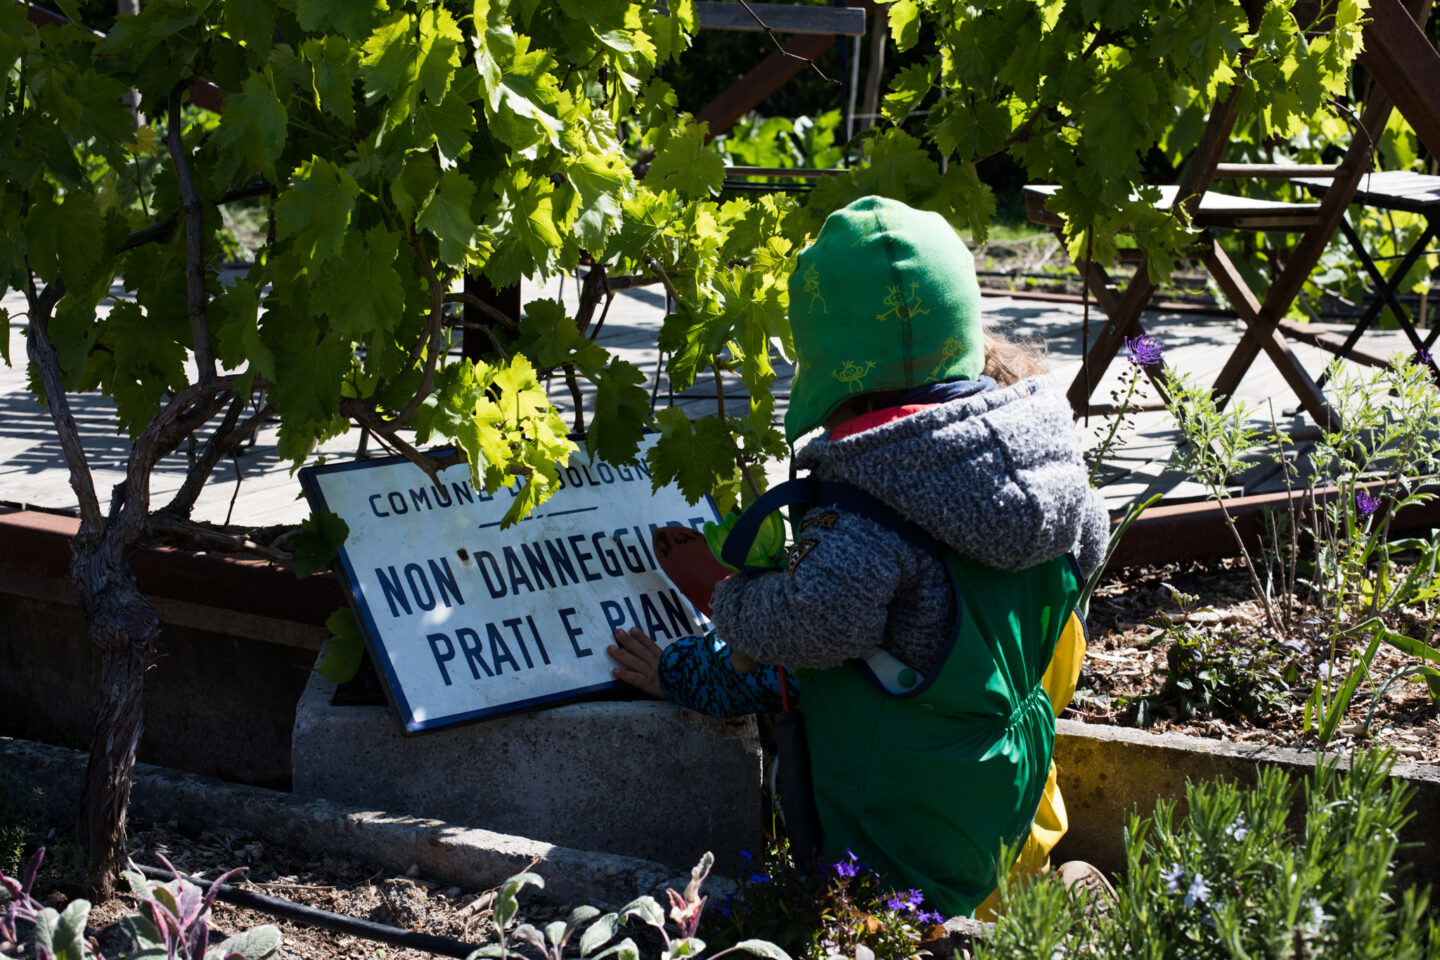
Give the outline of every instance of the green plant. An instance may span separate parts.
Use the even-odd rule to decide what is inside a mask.
[[[1434,428],[1440,420],[1440,396],[1427,367],[1406,356],[1383,368],[1363,372],[1351,365],[1333,363],[1330,369],[1335,409],[1342,426],[1323,435],[1313,450],[1312,512],[1307,516],[1317,547],[1315,586],[1322,596],[1322,605],[1336,620],[1355,613],[1379,614],[1402,602],[1416,602],[1434,579],[1414,571],[1404,579],[1397,574],[1396,555],[1418,545],[1411,540],[1392,543],[1388,533],[1396,511],[1430,501],[1435,495],[1426,488],[1440,465],[1440,436]],[[1316,505],[1313,483],[1334,484],[1338,495]]]
[[[1159,698],[1173,702],[1183,720],[1202,715],[1257,721],[1287,707],[1290,686],[1299,678],[1301,665],[1293,650],[1286,649],[1271,637],[1253,637],[1249,631],[1238,627],[1221,627],[1214,630],[1173,623],[1161,616],[1159,624],[1170,644],[1167,650],[1167,676]]]
[[[1344,773],[1335,758],[1322,758],[1299,796],[1288,773],[1272,768],[1260,769],[1254,787],[1242,788],[1232,781],[1187,782],[1183,819],[1176,799],[1161,799],[1150,818],[1132,816],[1125,834],[1126,869],[1116,883],[1118,898],[1107,912],[1092,912],[1084,896],[1047,879],[1002,880],[1005,910],[975,956],[992,960],[1031,960],[1036,957],[1247,958],[1346,957],[1354,960],[1440,957],[1440,926],[1427,914],[1428,890],[1401,889],[1396,859],[1411,789],[1388,776],[1393,760],[1388,752],[1356,755]],[[1305,814],[1298,834],[1288,824],[1297,802]]]
[[[834,864],[797,861],[784,837],[768,844],[749,876],[740,879],[737,891],[720,904],[722,918],[707,930],[720,943],[730,943],[757,936],[776,942],[796,956],[812,960],[838,957],[859,957],[864,950],[879,960],[907,960],[943,931],[941,914],[924,908],[923,894],[919,890],[897,891],[883,884],[880,877],[850,854]]]
[[[0,770],[0,874],[16,876],[24,862],[26,850],[38,844],[42,837],[41,823],[37,814],[38,804],[43,795],[42,787],[23,785],[9,770]]]
[[[132,938],[132,950],[125,956],[172,960],[267,960],[278,955],[281,940],[279,929],[265,924],[211,945],[209,926],[210,909],[223,881],[237,871],[231,870],[214,881],[206,894],[171,868],[176,878],[163,883],[151,882],[136,870],[123,873],[138,904],[138,912],[122,919],[120,924]],[[20,942],[17,922],[32,924],[35,954],[39,960],[104,960],[94,943],[84,936],[92,904],[82,898],[71,901],[62,912],[36,902],[31,892],[46,851],[41,848],[29,860],[19,881],[0,872],[0,882],[11,900],[0,924],[0,938],[17,946]]]
[[[565,920],[552,921],[543,930],[524,922],[506,932],[518,913],[517,893],[529,884],[543,889],[544,878],[528,871],[509,878],[501,887],[495,901],[494,916],[499,942],[471,952],[469,960],[527,955],[544,960],[563,960],[571,941],[578,932],[578,957],[597,960],[613,955],[619,960],[639,960],[641,950],[630,937],[612,944],[621,926],[633,917],[656,930],[661,940],[660,960],[700,957],[707,945],[695,936],[707,898],[700,896],[700,889],[713,864],[713,855],[707,852],[691,873],[691,879],[683,893],[667,889],[670,905],[668,920],[675,928],[674,936],[667,925],[667,914],[659,903],[649,895],[638,897],[616,912],[604,913],[591,905],[576,907]],[[711,960],[739,950],[768,960],[791,960],[784,950],[766,941],[749,939],[712,954]]]
[[[798,117],[793,120],[782,117],[761,118],[753,114],[740,118],[725,132],[712,139],[711,147],[722,155],[728,165],[774,168],[798,168],[831,169],[840,166],[843,159],[843,148],[834,144],[842,121],[841,111],[836,109],[811,117]]]
[[[1176,445],[1172,458],[1172,464],[1206,487],[1210,497],[1218,506],[1244,563],[1254,595],[1264,610],[1268,627],[1275,634],[1281,634],[1281,618],[1277,616],[1272,595],[1261,583],[1250,552],[1226,504],[1229,479],[1244,467],[1244,461],[1262,442],[1261,432],[1251,423],[1251,410],[1245,403],[1232,399],[1223,410],[1210,389],[1198,383],[1188,375],[1171,373],[1166,379],[1166,404],[1168,412],[1180,430],[1182,441]]]
[[[1394,632],[1377,616],[1349,627],[1331,633],[1329,657],[1321,664],[1320,678],[1304,706],[1303,725],[1306,732],[1314,732],[1321,746],[1328,744],[1354,697],[1362,677],[1369,680],[1374,700],[1361,730],[1367,731],[1378,701],[1394,683],[1412,677],[1423,679],[1427,684],[1433,701],[1440,702],[1440,652],[1421,641]],[[1379,683],[1369,670],[1382,642],[1415,658],[1419,662],[1402,667]],[[1335,669],[1339,639],[1352,639],[1368,632],[1370,638],[1363,650],[1351,649],[1349,666],[1342,672]]]

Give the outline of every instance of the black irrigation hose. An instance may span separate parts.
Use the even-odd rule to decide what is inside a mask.
[[[466,958],[479,946],[443,937],[407,931],[374,922],[341,915],[245,890],[226,884],[220,884],[217,898],[226,902],[288,920],[395,946],[410,948],[447,957]],[[137,867],[147,878],[163,881],[175,880],[175,875],[163,869],[141,865]],[[190,877],[181,877],[208,892],[213,882]]]

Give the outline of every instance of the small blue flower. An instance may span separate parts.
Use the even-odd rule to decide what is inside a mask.
[[[1238,842],[1243,841],[1248,834],[1248,828],[1245,824],[1243,816],[1237,816],[1235,820],[1225,829],[1225,834]]]
[[[834,868],[837,875],[847,878],[851,878],[855,876],[857,872],[857,867],[852,863],[839,862],[835,864]]]
[[[907,898],[912,907],[917,907],[924,902],[924,896],[921,891],[912,888],[908,891]]]
[[[1161,877],[1167,882],[1167,889],[1169,893],[1178,893],[1180,888],[1180,881],[1184,875],[1183,869],[1177,864],[1172,864],[1169,871],[1162,872]]]
[[[1361,489],[1356,493],[1356,506],[1362,516],[1368,516],[1374,513],[1378,509],[1381,504],[1381,498],[1371,495],[1367,490]]]
[[[1197,903],[1203,903],[1209,896],[1211,891],[1206,884],[1202,875],[1196,872],[1185,895],[1184,906],[1187,910]]]
[[[897,896],[886,901],[886,907],[890,910],[897,912],[903,912],[911,909],[911,905],[909,901]]]
[[[740,857],[745,860],[749,861],[753,860],[753,854],[748,850],[743,849],[739,851]]]
[[[752,874],[749,879],[751,883],[762,884],[771,882],[771,878],[764,874]]]
[[[944,919],[943,915],[936,911],[921,911],[917,913],[917,919],[922,922],[931,923],[943,923]]]
[[[1127,353],[1127,359],[1134,366],[1141,367],[1158,365],[1161,361],[1165,345],[1147,334],[1132,338],[1125,338],[1124,343]]]

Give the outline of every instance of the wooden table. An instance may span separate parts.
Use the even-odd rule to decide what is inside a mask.
[[[1405,171],[1382,171],[1362,175],[1351,200],[1351,204],[1383,210],[1416,213],[1426,217],[1427,227],[1408,251],[1398,257],[1400,264],[1384,277],[1347,217],[1339,222],[1339,230],[1346,238],[1375,284],[1375,296],[1365,312],[1347,337],[1339,354],[1346,357],[1386,305],[1396,318],[1419,357],[1427,358],[1440,333],[1440,326],[1433,327],[1423,340],[1415,328],[1413,318],[1400,302],[1397,295],[1398,286],[1440,231],[1440,177]],[[1322,198],[1332,182],[1324,178],[1297,177],[1292,181]],[[1440,379],[1440,368],[1431,357],[1428,362],[1434,376]]]

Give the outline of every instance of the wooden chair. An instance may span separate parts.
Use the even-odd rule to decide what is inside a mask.
[[[1367,49],[1373,45],[1378,83],[1365,102],[1357,129],[1341,162],[1333,167],[1221,163],[1237,114],[1239,87],[1232,88],[1207,119],[1178,185],[1162,189],[1161,205],[1183,205],[1201,234],[1196,254],[1246,327],[1212,387],[1223,405],[1262,350],[1271,359],[1310,416],[1323,427],[1339,422],[1318,386],[1289,347],[1287,335],[1334,350],[1333,340],[1285,319],[1290,306],[1340,224],[1363,175],[1370,170],[1374,147],[1394,106],[1390,92],[1393,88],[1418,129],[1428,131],[1435,100],[1412,91],[1414,77],[1429,78],[1433,66],[1415,46],[1413,35],[1428,17],[1429,0],[1413,0],[1409,11],[1397,0],[1373,0],[1370,13],[1375,22],[1367,28]],[[1090,395],[1127,338],[1144,334],[1139,318],[1156,290],[1143,263],[1122,291],[1101,264],[1081,261],[1078,266],[1087,287],[1108,320],[1084,354],[1081,368],[1067,395],[1078,417],[1090,410]],[[1278,232],[1299,235],[1263,299],[1256,296],[1214,237],[1221,229]],[[1210,191],[1213,180],[1227,178],[1289,178],[1302,176],[1327,178],[1330,184],[1317,204],[1270,203]],[[1045,200],[1055,192],[1052,186],[1028,186],[1024,191],[1029,219],[1061,232],[1063,220],[1045,210]],[[1145,368],[1155,382],[1159,371]]]

